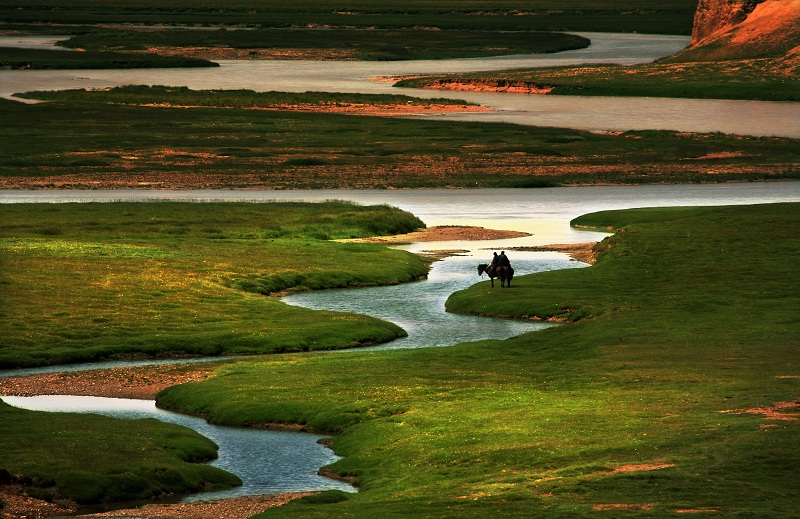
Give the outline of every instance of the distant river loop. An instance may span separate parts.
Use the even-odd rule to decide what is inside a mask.
[[[625,97],[548,96],[504,93],[477,93],[393,88],[393,82],[373,80],[377,77],[395,77],[407,75],[440,74],[591,64],[617,64],[630,65],[650,62],[675,53],[688,45],[689,37],[633,34],[579,33],[593,42],[588,48],[551,54],[505,56],[489,58],[368,62],[283,60],[255,61],[221,60],[219,68],[116,70],[0,70],[0,97],[10,98],[13,93],[30,91],[109,87],[134,84],[184,86],[194,89],[243,89],[292,92],[317,91],[363,93],[398,93],[421,98],[443,97],[470,101],[496,109],[492,112],[424,116],[438,119],[485,122],[505,122],[518,124],[572,128],[593,131],[666,130],[800,138],[800,103],[782,102]],[[25,37],[0,37],[0,46],[53,47],[57,36]]]

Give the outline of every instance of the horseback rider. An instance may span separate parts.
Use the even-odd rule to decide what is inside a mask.
[[[495,268],[500,265],[499,264],[499,257],[497,253],[493,251],[493,257],[491,261],[489,263],[486,269],[486,271],[492,273],[490,274],[494,274]]]
[[[496,261],[495,266],[502,266],[511,267],[510,262],[506,255],[504,251],[501,251],[500,255],[496,255]]]

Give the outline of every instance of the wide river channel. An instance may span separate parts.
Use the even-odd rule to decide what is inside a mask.
[[[433,115],[439,119],[487,122],[506,122],[529,125],[564,127],[595,131],[619,131],[651,129],[696,132],[719,132],[738,135],[800,137],[800,103],[752,101],[679,99],[636,97],[622,98],[530,95],[524,94],[452,92],[447,91],[393,88],[393,82],[376,80],[381,77],[485,71],[557,66],[576,66],[586,64],[618,64],[629,65],[649,62],[675,53],[688,45],[689,37],[630,34],[579,33],[592,41],[588,48],[552,54],[507,56],[488,58],[367,62],[286,60],[248,61],[220,60],[218,68],[121,70],[0,70],[0,97],[11,98],[14,93],[31,91],[110,87],[130,84],[184,86],[194,89],[243,89],[292,92],[317,91],[361,93],[399,93],[421,98],[442,97],[462,99],[492,108],[492,112]],[[0,46],[15,46],[31,48],[54,48],[57,37],[0,37]]]
[[[413,212],[429,225],[476,225],[489,228],[525,231],[529,236],[499,241],[415,243],[401,247],[410,250],[460,250],[459,254],[434,263],[427,280],[396,286],[347,290],[334,290],[299,294],[284,298],[287,303],[310,307],[360,312],[397,322],[410,336],[372,349],[433,347],[486,338],[505,338],[549,325],[536,323],[451,315],[444,311],[444,302],[450,293],[479,281],[475,266],[489,258],[492,250],[506,249],[519,275],[555,269],[584,267],[563,254],[552,252],[513,252],[512,247],[601,240],[605,234],[572,229],[568,223],[576,216],[597,210],[665,206],[733,205],[800,201],[800,182],[792,182],[703,185],[550,188],[533,190],[418,190],[372,191],[353,190],[305,191],[0,191],[0,203],[181,200],[186,201],[244,201],[256,203],[280,200],[348,200],[363,204],[390,204]],[[126,418],[150,417],[191,427],[215,441],[220,447],[219,459],[212,463],[239,476],[245,485],[228,491],[190,496],[184,500],[212,499],[255,494],[332,489],[355,491],[350,485],[316,475],[317,469],[338,459],[331,451],[317,442],[319,436],[301,433],[280,432],[212,426],[202,420],[157,409],[153,401],[64,396],[2,397],[10,405],[37,410],[99,413]],[[0,372],[0,377],[68,369],[98,369],[127,363],[111,363]],[[358,355],[360,350],[329,353],[341,355]]]

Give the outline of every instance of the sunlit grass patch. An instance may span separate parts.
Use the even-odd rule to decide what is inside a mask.
[[[411,215],[385,206],[368,208],[333,201],[326,204],[213,204],[191,203],[28,204],[0,206],[0,257],[3,263],[4,336],[0,346],[0,365],[8,366],[68,363],[128,354],[163,355],[301,351],[349,347],[384,342],[406,334],[396,325],[364,316],[319,312],[288,306],[267,295],[282,291],[399,283],[426,275],[428,265],[415,255],[378,246],[327,242],[332,238],[408,232],[424,225]],[[50,229],[54,220],[59,221],[56,233],[41,231]]]

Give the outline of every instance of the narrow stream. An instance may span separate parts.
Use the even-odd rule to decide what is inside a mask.
[[[353,312],[370,315],[394,322],[408,332],[408,336],[388,343],[358,350],[378,350],[446,346],[485,339],[503,339],[554,325],[544,322],[489,318],[445,313],[444,303],[450,294],[480,281],[477,272],[477,263],[488,263],[492,251],[482,249],[492,242],[450,242],[454,245],[468,245],[471,250],[435,263],[426,281],[383,287],[374,287],[354,289],[342,289],[300,293],[287,296],[281,300],[289,304],[315,309]],[[558,269],[573,268],[586,265],[572,260],[564,254],[540,252],[508,252],[517,275]],[[499,280],[494,281],[499,298],[502,290],[517,290],[516,284],[512,282],[512,289],[501,289]],[[438,248],[442,243],[426,244]],[[485,275],[481,278],[485,281],[489,278]]]
[[[341,459],[328,448],[317,441],[324,437],[315,434],[217,426],[209,424],[205,420],[156,408],[155,401],[82,396],[46,395],[29,397],[3,396],[2,400],[10,405],[24,409],[54,412],[96,413],[117,418],[132,419],[155,418],[164,422],[176,424],[191,428],[215,442],[219,447],[219,457],[209,464],[237,475],[243,482],[243,486],[221,491],[195,494],[184,498],[184,502],[276,493],[337,489],[355,493],[355,488],[346,483],[321,476],[316,473],[322,467]]]

